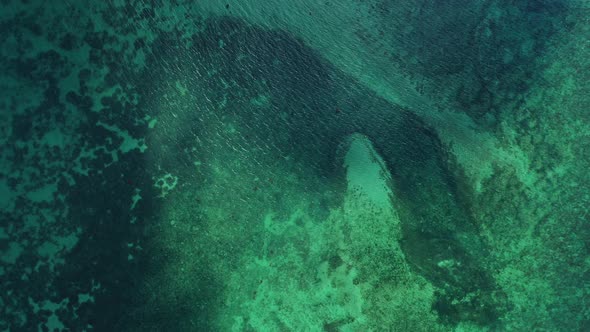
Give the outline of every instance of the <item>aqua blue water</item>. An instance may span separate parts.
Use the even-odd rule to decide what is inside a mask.
[[[588,331],[589,215],[589,68],[590,7],[583,1],[454,0],[443,2],[378,0],[312,1],[91,1],[55,3],[6,0],[0,4],[0,96],[0,331]]]

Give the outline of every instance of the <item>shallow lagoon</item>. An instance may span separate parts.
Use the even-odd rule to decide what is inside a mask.
[[[514,331],[529,330],[572,331],[588,329],[589,203],[588,179],[590,82],[588,5],[581,1],[418,1],[348,0],[336,2],[244,0],[170,3],[131,1],[60,3],[5,1],[0,5],[1,39],[0,186],[0,329],[11,331],[162,331]]]

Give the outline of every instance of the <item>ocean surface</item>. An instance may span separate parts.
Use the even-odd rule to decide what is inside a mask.
[[[583,0],[339,0],[67,1],[1,0],[0,5],[0,331],[498,331],[590,331],[590,14],[590,2]]]

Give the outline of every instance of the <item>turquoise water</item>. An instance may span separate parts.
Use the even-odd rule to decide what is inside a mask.
[[[510,1],[496,0],[435,2],[378,0],[310,1],[88,1],[55,3],[6,0],[0,6],[1,47],[0,132],[0,331],[584,331],[590,329],[588,308],[589,230],[590,104],[589,5],[582,1]]]

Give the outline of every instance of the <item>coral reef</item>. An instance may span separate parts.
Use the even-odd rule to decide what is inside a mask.
[[[582,1],[419,1],[349,0],[334,2],[269,0],[144,2],[135,0],[78,3],[5,0],[0,5],[0,150],[0,331],[490,331],[582,331],[590,329],[589,292],[590,148],[590,20],[590,8]]]

